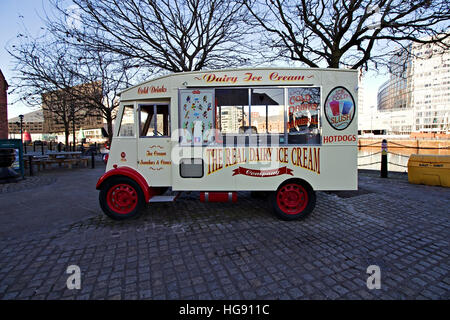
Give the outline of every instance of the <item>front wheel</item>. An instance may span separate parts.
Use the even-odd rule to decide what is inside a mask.
[[[132,179],[125,177],[114,177],[105,182],[101,189],[99,197],[100,205],[104,213],[109,217],[115,220],[121,220],[130,219],[138,216],[141,212],[145,204],[144,195],[139,185]]]
[[[316,200],[316,196],[314,191],[310,185],[304,182],[296,181],[288,181],[280,186],[272,195],[271,200],[274,213],[282,220],[297,220],[306,218],[311,213],[315,207]]]

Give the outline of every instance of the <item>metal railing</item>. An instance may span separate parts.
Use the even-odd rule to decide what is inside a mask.
[[[387,167],[387,164],[395,166],[402,168],[408,168],[408,166],[403,164],[390,161],[387,160],[387,157],[388,154],[409,159],[410,155],[405,155],[398,153],[388,151],[387,145],[387,141],[383,141],[386,143],[386,148],[385,153],[386,157],[383,158],[383,150],[376,152],[359,156],[358,155],[358,159],[372,157],[376,155],[381,154],[381,161],[375,161],[370,163],[366,163],[358,164],[358,167],[364,167],[371,166],[379,164],[383,164],[384,160]],[[389,142],[389,148],[400,148],[422,150],[450,150],[450,146],[442,147],[431,147],[409,146],[394,142]],[[383,144],[378,141],[376,142],[364,145],[358,145],[358,148],[379,146],[383,148]]]

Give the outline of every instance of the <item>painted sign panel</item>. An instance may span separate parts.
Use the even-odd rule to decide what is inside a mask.
[[[327,120],[332,127],[337,130],[345,130],[351,123],[354,117],[355,113],[356,106],[353,98],[350,92],[346,88],[342,87],[335,87],[329,94],[326,100],[325,105],[325,115]]]
[[[239,167],[233,170],[232,176],[239,175],[244,175],[252,177],[272,177],[282,175],[293,175],[293,170],[285,165],[306,169],[320,175],[320,147],[296,147],[292,148],[284,147],[234,147],[232,148],[210,148],[206,149],[206,164],[207,162],[206,172],[208,176],[225,168],[233,167],[239,164]],[[255,169],[244,167],[251,164],[260,164],[262,169],[264,164],[268,165],[272,164],[276,167],[265,170]]]
[[[297,88],[288,88],[288,102],[289,114],[288,130],[290,134],[299,133],[311,133],[318,134],[320,105],[320,87],[301,87]]]
[[[0,148],[13,148],[15,151],[15,161],[11,166],[15,171],[23,176],[24,175],[24,171],[23,150],[23,145],[21,140],[19,139],[3,139],[1,140],[0,141]]]
[[[188,89],[186,90],[180,90],[180,122],[182,131],[180,137],[181,135],[181,144],[202,144],[210,142],[213,136],[214,110],[214,105],[213,101],[214,97],[214,91],[210,89]]]

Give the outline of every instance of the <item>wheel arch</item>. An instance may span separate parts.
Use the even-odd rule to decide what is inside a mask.
[[[284,185],[291,183],[299,183],[308,187],[313,191],[315,191],[312,185],[306,180],[302,179],[298,177],[294,177],[285,180],[278,186],[277,191]]]
[[[146,203],[148,202],[153,195],[149,186],[147,182],[143,176],[138,172],[134,169],[129,167],[117,167],[108,171],[101,176],[98,181],[96,185],[96,189],[99,190],[101,189],[105,182],[116,177],[126,177],[131,179],[137,183],[140,187],[144,195]]]

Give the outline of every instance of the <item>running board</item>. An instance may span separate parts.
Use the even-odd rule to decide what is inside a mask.
[[[179,192],[178,194],[174,195],[170,195],[166,196],[162,195],[154,196],[149,200],[149,203],[167,202],[172,202],[176,200],[180,194]]]

